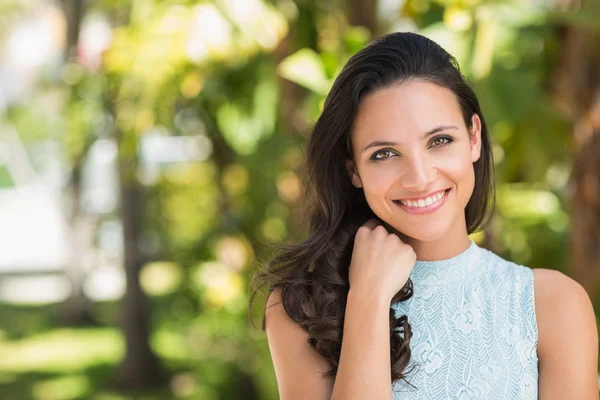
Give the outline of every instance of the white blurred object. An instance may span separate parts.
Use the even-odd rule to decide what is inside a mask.
[[[163,128],[156,127],[147,131],[141,140],[140,155],[143,164],[147,165],[152,164],[175,163],[179,163],[203,161],[209,158],[213,150],[212,141],[206,135],[180,136],[170,136],[168,131]]]
[[[4,43],[0,48],[0,110],[28,93],[35,84],[39,70],[43,66],[58,60],[62,55],[64,44],[64,33],[66,21],[59,7],[49,2],[45,2],[34,9],[30,15],[14,23],[6,30]]]
[[[11,277],[3,278],[0,282],[0,300],[13,303],[24,304],[42,304],[65,301],[71,292],[71,285],[66,277],[56,275],[54,276]]]
[[[0,189],[0,272],[14,272],[60,270],[66,265],[68,258],[67,236],[68,228],[61,214],[58,200],[50,195],[50,191],[42,184],[29,184],[7,189]]]
[[[125,292],[125,273],[122,267],[106,265],[107,266],[99,266],[94,269],[85,283],[84,288],[86,294],[91,300],[96,301],[114,300],[122,297]]]
[[[100,67],[102,54],[110,45],[113,36],[112,29],[108,21],[104,16],[95,13],[86,16],[82,24],[78,49],[78,58],[79,62],[90,70],[95,71]]]
[[[16,272],[61,270],[67,263],[69,251],[68,246],[68,226],[61,212],[60,199],[51,189],[38,179],[30,163],[26,153],[14,129],[7,127],[0,127],[0,142],[4,150],[3,162],[16,186],[0,189],[0,272]]]
[[[82,172],[83,176],[82,183],[82,207],[84,211],[94,214],[102,214],[109,213],[117,209],[118,202],[118,190],[117,145],[113,139],[98,139],[92,145],[84,163]]]

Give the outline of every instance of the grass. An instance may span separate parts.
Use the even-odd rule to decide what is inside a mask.
[[[187,283],[179,276],[170,279],[165,272],[172,268],[165,264],[156,264],[143,274],[142,282],[152,282],[144,288],[149,295],[152,331],[149,342],[168,374],[167,384],[160,388],[142,391],[119,391],[114,384],[117,371],[125,352],[124,338],[116,323],[119,318],[119,304],[115,302],[102,302],[94,304],[93,314],[94,324],[87,326],[65,326],[58,322],[64,320],[64,311],[59,304],[25,305],[0,302],[0,399],[16,400],[194,400],[247,399],[249,391],[256,391],[259,399],[276,399],[275,379],[264,338],[247,331],[245,303],[233,308],[222,307],[218,309],[207,308],[198,289]]]
[[[0,357],[0,391],[2,399],[19,400],[126,400],[190,399],[203,398],[203,388],[178,377],[183,376],[192,368],[192,363],[186,359],[185,343],[181,334],[168,329],[168,324],[159,325],[151,337],[151,345],[176,379],[170,380],[175,383],[161,389],[127,393],[120,392],[112,385],[114,374],[124,354],[124,342],[119,328],[104,323],[93,327],[56,327],[57,305],[28,306],[0,303]],[[117,303],[98,304],[98,313],[106,318],[110,315],[115,316],[117,312]],[[210,398],[215,396],[205,393]]]

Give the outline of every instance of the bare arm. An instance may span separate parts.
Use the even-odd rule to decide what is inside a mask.
[[[390,341],[389,320],[390,300],[376,293],[360,292],[350,290],[346,307],[342,346],[338,371],[332,396],[332,400],[385,399],[392,399],[390,355]]]
[[[389,330],[389,313],[390,301],[373,295],[350,291],[346,307],[344,329],[340,360],[336,378],[322,378],[321,373],[330,369],[330,365],[307,343],[308,333],[287,315],[281,301],[280,293],[277,288],[271,295],[267,303],[267,314],[266,331],[281,400],[330,399],[391,399],[392,394],[391,381]]]
[[[415,263],[416,257],[413,248],[403,242],[395,234],[390,234],[375,220],[370,220],[357,230],[349,272],[350,289],[344,313],[343,337],[337,374],[335,379],[324,379],[319,375],[332,367],[307,343],[308,334],[286,314],[277,289],[272,293],[267,304],[266,321],[267,336],[274,365],[280,394],[281,400],[310,399],[357,400],[370,399],[384,400],[392,398],[390,348],[390,327],[389,320],[391,299],[405,284]]]
[[[279,289],[274,289],[268,300],[266,310],[266,330],[268,342],[276,376],[280,400],[303,400],[307,399],[330,400],[333,386],[333,378],[323,378],[321,374],[329,370],[331,366],[307,342],[308,334],[302,327],[289,317],[283,306]]]
[[[598,355],[598,335],[594,311],[588,295],[580,284],[560,272],[546,269],[534,269],[534,285],[538,331],[539,387],[539,398],[543,400],[565,399],[590,400],[598,400],[598,377],[597,373]]]

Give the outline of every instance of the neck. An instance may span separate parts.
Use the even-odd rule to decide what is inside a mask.
[[[430,241],[421,241],[410,238],[407,237],[405,242],[413,247],[414,250],[419,261],[434,261],[448,259],[456,256],[462,253],[470,246],[471,242],[467,234],[451,241],[444,238],[442,238]]]
[[[418,261],[433,261],[442,260],[454,257],[463,252],[470,246],[471,242],[465,227],[464,231],[459,232],[446,235],[437,239],[431,240],[418,240],[405,235],[386,224],[386,226],[399,236],[403,242],[408,244],[412,247],[416,254]]]

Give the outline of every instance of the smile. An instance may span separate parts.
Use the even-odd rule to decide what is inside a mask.
[[[410,201],[394,200],[394,203],[398,205],[408,212],[415,214],[424,214],[432,212],[436,210],[442,206],[448,196],[451,189],[444,190],[445,191],[421,200],[417,201]]]

